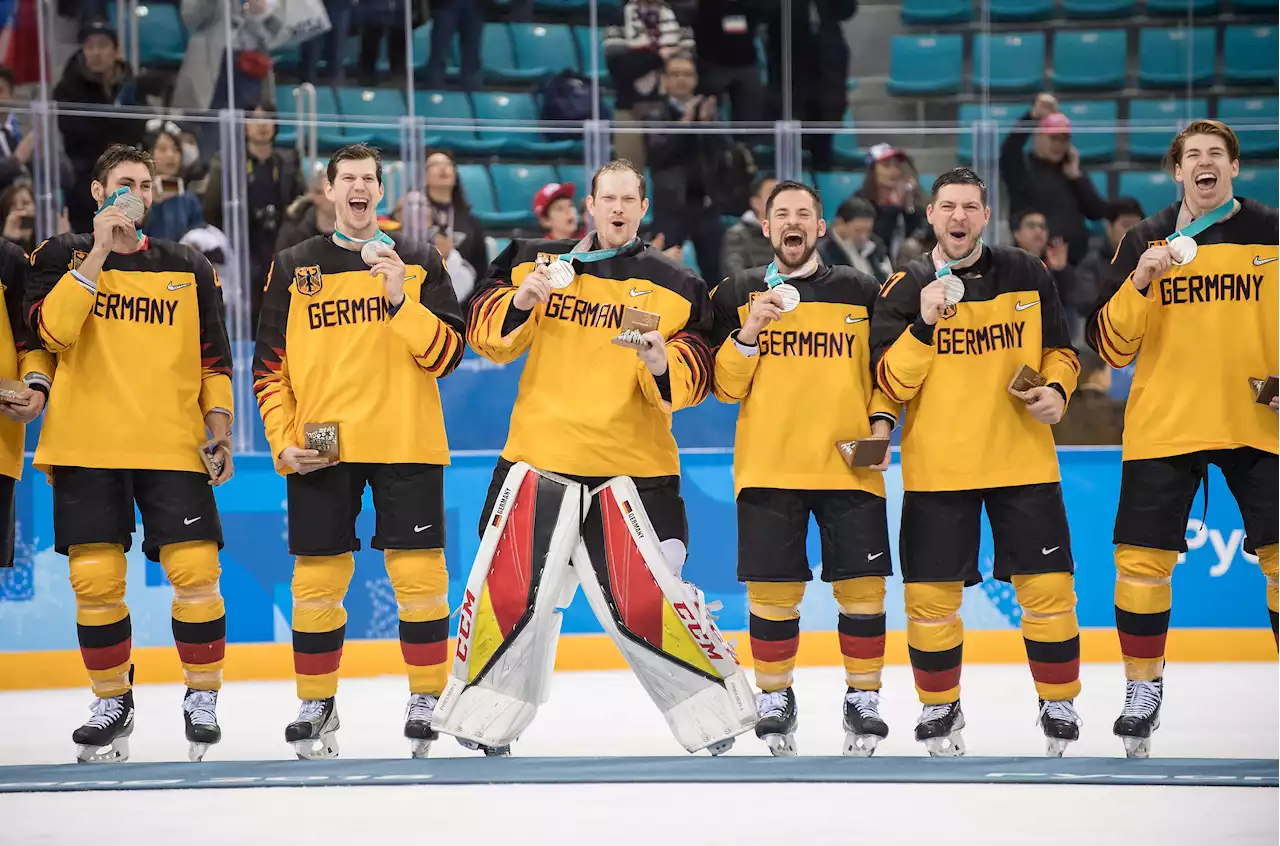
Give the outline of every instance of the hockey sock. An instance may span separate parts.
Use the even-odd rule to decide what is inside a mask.
[[[1016,575],[1012,577],[1018,601],[1022,607],[1021,628],[1031,673],[1039,698],[1046,700],[1073,700],[1080,692],[1079,670],[1080,658],[1080,645],[1073,577],[1070,573],[1045,573],[1030,575]]]
[[[342,603],[354,571],[354,559],[351,553],[333,556],[297,556],[295,563],[292,586],[293,602],[293,647],[297,692],[300,699],[308,700],[324,699],[336,695],[339,668],[344,640],[347,615]]]
[[[1278,592],[1278,576],[1280,576],[1280,544],[1271,544],[1260,548],[1257,552],[1261,569],[1266,578],[1266,597],[1273,637],[1277,637],[1277,643],[1280,644],[1280,630],[1278,630],[1278,610],[1280,610]]]
[[[159,553],[161,563],[173,587],[172,626],[175,643],[182,665],[187,688],[216,691],[221,687],[226,638],[225,609],[219,586],[220,569],[217,545],[211,541],[189,541],[162,546]]]
[[[924,705],[945,704],[959,700],[964,630],[959,613],[963,596],[963,582],[914,582],[905,584],[908,650],[918,696]]]
[[[791,686],[799,643],[799,606],[804,594],[805,582],[760,582],[748,581],[747,585],[750,608],[749,632],[757,686],[764,692],[780,691]]]
[[[884,664],[886,620],[885,609],[885,577],[871,576],[837,581],[832,584],[833,592],[840,609],[838,623],[839,641],[846,673],[846,682],[849,687],[861,690],[880,690],[881,676]]]
[[[127,565],[123,548],[115,544],[83,544],[71,546],[69,550],[70,579],[76,599],[77,634],[83,661],[88,672],[93,692],[97,697],[112,697],[121,695],[130,689],[129,672],[131,657],[131,622],[125,599]]]
[[[423,550],[385,550],[384,555],[386,568],[396,595],[399,612],[399,633],[401,649],[407,670],[411,693],[431,694],[438,697],[443,692],[448,671],[448,640],[449,628],[448,577],[443,549],[427,549]]]
[[[1172,601],[1171,576],[1179,554],[1175,551],[1120,544],[1115,551],[1117,578],[1115,589],[1116,623],[1127,680],[1152,681],[1163,675],[1165,649]]]

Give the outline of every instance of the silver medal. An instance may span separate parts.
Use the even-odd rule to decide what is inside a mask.
[[[1169,241],[1168,246],[1170,255],[1173,263],[1179,266],[1185,266],[1194,261],[1198,251],[1198,245],[1193,237],[1186,235],[1178,235]]]
[[[946,306],[954,306],[962,300],[965,292],[965,287],[963,281],[953,274],[942,277],[944,285]]]
[[[548,265],[548,281],[552,288],[559,289],[563,289],[571,285],[576,277],[576,275],[569,261],[555,260]]]
[[[363,245],[360,251],[361,258],[367,265],[372,266],[378,263],[381,259],[379,252],[385,245],[380,241],[369,241]]]
[[[789,312],[795,309],[799,304],[801,299],[799,291],[795,287],[788,283],[782,283],[770,289],[781,297],[782,303],[781,310],[784,312]]]
[[[120,195],[115,201],[114,204],[130,221],[135,223],[141,220],[145,216],[146,210],[145,204],[139,196],[131,192]]]

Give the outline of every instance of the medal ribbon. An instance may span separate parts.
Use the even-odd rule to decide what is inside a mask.
[[[1225,203],[1194,220],[1186,226],[1170,235],[1168,239],[1170,241],[1178,237],[1184,236],[1193,238],[1205,230],[1227,217],[1234,207],[1234,197],[1228,199]]]
[[[569,262],[578,261],[584,263],[590,263],[609,259],[630,248],[638,241],[638,235],[626,244],[617,248],[592,250],[579,250],[590,244],[590,235],[578,243],[571,252],[559,255],[558,260]]]
[[[792,278],[805,278],[799,274],[809,270],[806,276],[810,275],[817,270],[818,261],[812,261],[804,267],[800,268],[800,272],[786,277],[782,276],[778,268],[775,260],[770,263],[766,269],[764,280],[768,288],[772,289]]]
[[[106,209],[114,205],[120,197],[130,193],[129,187],[120,187],[105,199],[102,206],[94,214],[95,217]],[[142,231],[137,230],[137,237],[140,242],[145,237]]]
[[[954,275],[952,268],[953,266],[967,261],[982,250],[984,245],[982,239],[979,238],[973,251],[965,257],[945,262],[942,266],[936,269],[936,278],[940,279],[946,276]]]
[[[372,242],[379,242],[394,247],[394,241],[388,236],[380,230],[376,231],[375,235],[367,239],[354,239],[335,228],[333,235],[334,242],[349,249],[358,251],[366,244]]]

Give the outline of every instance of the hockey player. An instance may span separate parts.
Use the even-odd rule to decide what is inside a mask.
[[[448,602],[444,542],[443,466],[450,462],[437,381],[450,373],[462,358],[464,322],[450,279],[435,248],[406,242],[395,245],[378,227],[376,209],[383,196],[382,165],[377,149],[359,143],[338,150],[328,162],[326,194],[335,204],[336,228],[332,236],[318,235],[278,254],[269,274],[258,331],[254,369],[259,406],[278,471],[286,476],[289,546],[295,561],[293,577],[293,651],[300,710],[284,734],[300,759],[336,757],[339,721],[335,700],[347,616],[342,603],[354,571],[355,524],[366,485],[371,486],[377,520],[371,546],[382,551],[399,609],[400,642],[410,687],[404,730],[413,757],[425,757],[436,735],[429,722],[447,672]],[[338,455],[325,455],[308,441],[308,424],[331,424],[328,443]]]
[[[901,454],[904,486],[899,554],[904,579],[909,655],[923,709],[915,734],[932,755],[963,755],[960,685],[963,627],[959,614],[963,587],[979,583],[980,512],[985,504],[995,543],[994,578],[1013,583],[1022,610],[1021,627],[1040,706],[1039,717],[1050,755],[1059,755],[1079,734],[1079,718],[1072,702],[1079,691],[1079,642],[1069,534],[1051,425],[1060,419],[1076,383],[1079,367],[1052,275],[1039,259],[1017,248],[984,246],[980,237],[990,215],[985,184],[972,170],[957,167],[936,179],[927,213],[939,245],[886,282],[872,318],[872,345],[876,382],[890,399],[906,404]],[[1024,366],[1038,372],[1043,385],[1014,390],[1013,378]]]
[[[1266,597],[1273,634],[1277,629],[1278,451],[1275,397],[1260,403],[1249,382],[1278,374],[1278,216],[1275,209],[1233,194],[1233,179],[1239,172],[1239,143],[1232,129],[1216,120],[1194,121],[1172,141],[1167,160],[1185,198],[1137,224],[1125,235],[1110,265],[1102,300],[1088,323],[1087,342],[1114,368],[1137,362],[1125,415],[1121,490],[1114,530],[1116,572],[1115,615],[1127,678],[1125,704],[1113,728],[1130,757],[1148,757],[1152,733],[1159,727],[1166,639],[1172,602],[1171,576],[1179,554],[1187,550],[1185,535],[1195,493],[1207,480],[1208,464],[1218,465],[1240,510],[1246,533],[1244,551],[1257,555],[1267,583]]]
[[[708,394],[713,360],[705,340],[713,320],[703,280],[637,238],[637,228],[648,206],[643,175],[627,161],[614,161],[595,173],[587,203],[597,229],[582,241],[514,241],[496,260],[469,306],[468,341],[479,354],[501,364],[527,353],[506,443],[493,476],[480,527],[482,541],[459,610],[458,642],[451,678],[433,719],[434,727],[490,754],[506,752],[545,699],[561,616],[580,582],[591,606],[686,750],[723,751],[756,721],[751,691],[736,659],[710,619],[700,592],[680,579],[688,536],[676,445],[670,430],[672,412],[696,405]]]
[[[873,385],[869,363],[870,316],[880,287],[872,278],[850,268],[822,266],[814,249],[825,232],[821,201],[812,187],[784,180],[775,186],[767,201],[763,230],[773,246],[774,263],[728,277],[712,294],[716,341],[715,394],[724,402],[740,402],[733,467],[738,515],[738,576],[748,587],[751,647],[758,687],[756,732],[776,755],[794,755],[797,706],[791,683],[799,642],[799,607],[811,574],[805,550],[809,517],[812,512],[822,535],[822,579],[831,583],[840,610],[838,625],[848,688],[844,698],[845,755],[870,755],[889,731],[878,710],[885,641],[885,579],[891,572],[883,474],[890,462],[887,442],[899,409]],[[883,461],[851,470],[836,448],[837,441],[884,438]]]
[[[226,621],[219,585],[222,532],[212,486],[224,484],[233,474],[230,446],[232,415],[231,363],[221,289],[210,262],[190,247],[146,237],[140,231],[152,202],[155,165],[149,154],[125,145],[112,145],[97,161],[90,190],[99,207],[91,234],[58,235],[35,249],[25,302],[30,325],[59,361],[34,464],[52,478],[55,551],[67,556],[75,597],[78,640],[96,699],[91,719],[73,733],[79,761],[126,761],[134,719],[130,618],[126,603],[126,552],[131,548],[135,502],[144,522],[143,554],[162,565],[173,586],[172,626],[187,688],[182,706],[192,761],[221,739],[215,713],[225,648]],[[218,471],[212,480],[199,453],[203,449]]]

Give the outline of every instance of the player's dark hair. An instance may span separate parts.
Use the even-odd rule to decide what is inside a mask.
[[[1016,231],[1021,228],[1023,221],[1028,217],[1032,215],[1038,215],[1045,219],[1047,224],[1047,217],[1041,209],[1034,207],[1025,207],[1015,211],[1010,218],[1010,231]]]
[[[638,179],[640,196],[642,200],[647,198],[647,188],[646,179],[642,171],[628,159],[616,159],[604,165],[593,174],[591,182],[591,196],[595,197],[599,178],[606,173],[629,172],[634,173]]]
[[[770,174],[757,174],[752,180],[750,187],[751,197],[759,196],[762,190],[766,184],[772,181],[776,181],[776,177]]]
[[[766,202],[765,211],[766,219],[770,217],[775,199],[780,194],[789,191],[802,191],[806,193],[812,198],[817,216],[821,219],[823,212],[822,201],[818,192],[815,188],[803,183],[791,180],[781,180],[775,185]]]
[[[876,219],[877,212],[874,206],[864,198],[856,196],[851,196],[842,203],[837,212],[837,218],[844,222],[849,222],[857,219],[866,218]]]
[[[1146,216],[1142,206],[1138,200],[1129,196],[1120,196],[1108,202],[1105,218],[1109,223],[1114,223],[1119,217],[1129,215],[1143,220]]]
[[[344,161],[358,161],[370,159],[374,160],[377,183],[382,186],[382,162],[380,152],[377,148],[365,143],[357,143],[343,147],[334,153],[329,162],[326,171],[328,179],[331,184],[335,182],[339,164]]]
[[[940,174],[933,184],[931,191],[932,200],[936,201],[941,188],[950,185],[971,185],[976,186],[980,189],[982,206],[986,207],[988,203],[988,189],[986,183],[971,169],[967,167],[957,167]]]
[[[1174,138],[1164,160],[1165,169],[1172,171],[1176,165],[1180,165],[1186,140],[1195,135],[1212,135],[1222,139],[1230,161],[1237,161],[1240,157],[1240,147],[1238,138],[1232,129],[1224,123],[1216,120],[1203,119],[1193,121]]]
[[[136,163],[145,165],[153,179],[156,171],[154,159],[150,152],[129,145],[117,143],[109,146],[96,162],[93,171],[93,180],[105,186],[110,172],[119,165],[127,163]]]

